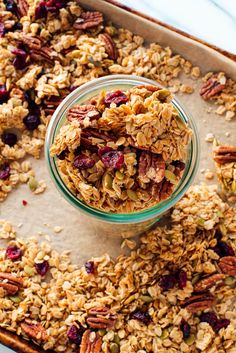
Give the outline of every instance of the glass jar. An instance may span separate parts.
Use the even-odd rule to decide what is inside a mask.
[[[124,214],[107,212],[91,207],[76,197],[68,188],[63,181],[58,170],[55,157],[50,157],[50,149],[58,132],[65,122],[67,113],[70,108],[76,104],[83,104],[93,97],[98,95],[101,90],[110,91],[115,89],[126,90],[134,86],[141,85],[153,85],[160,86],[157,82],[141,77],[126,75],[112,75],[96,79],[81,86],[73,91],[63,100],[54,113],[47,130],[45,149],[45,154],[49,172],[52,179],[57,188],[65,199],[79,211],[85,213],[89,218],[89,222],[93,223],[97,233],[101,232],[110,235],[128,237],[139,234],[153,226],[184,194],[189,187],[193,180],[198,167],[199,153],[199,141],[195,123],[191,117],[175,98],[171,101],[177,110],[181,119],[193,130],[191,141],[188,146],[186,164],[186,166],[181,180],[170,197],[154,206],[150,208],[137,212]]]

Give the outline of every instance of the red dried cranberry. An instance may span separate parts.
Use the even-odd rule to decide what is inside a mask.
[[[7,180],[5,179],[9,178],[10,174],[10,166],[8,164],[4,164],[0,166],[0,180]]]
[[[61,160],[64,160],[66,157],[66,155],[68,151],[67,150],[63,150],[58,156],[57,154],[57,158]]]
[[[102,155],[101,159],[105,167],[109,169],[114,169],[118,170],[122,168],[124,164],[124,156],[123,152],[119,151],[113,150],[108,152],[107,152]]]
[[[40,276],[45,276],[47,272],[49,269],[49,265],[48,261],[45,260],[41,263],[35,263],[35,268],[38,274],[42,275]]]
[[[16,55],[15,59],[13,60],[13,64],[16,69],[23,70],[27,65],[26,60],[28,55],[26,51],[20,48],[16,48],[12,50],[12,53]]]
[[[35,18],[36,20],[46,17],[47,15],[46,2],[44,1],[40,1],[36,7],[35,12]]]
[[[13,133],[4,133],[2,136],[2,140],[3,142],[11,147],[15,145],[17,141],[17,136]]]
[[[82,338],[82,336],[85,330],[81,327],[82,328],[79,328],[75,325],[71,325],[68,330],[67,332],[67,336],[71,342],[76,344],[79,345],[80,345]]]
[[[47,1],[45,6],[47,11],[52,12],[56,12],[62,8],[66,6],[66,1],[64,0],[49,0]]]
[[[22,200],[22,204],[23,206],[27,206],[28,202],[26,200]]]
[[[222,234],[220,230],[221,229],[216,229],[215,233],[215,237],[217,240],[218,241],[222,239]]]
[[[110,107],[110,104],[113,103],[115,103],[117,107],[118,106],[127,102],[128,100],[127,96],[121,91],[119,90],[116,91],[107,93],[104,99],[104,102],[107,107]]]
[[[4,25],[4,23],[0,23],[0,39],[2,36],[3,38],[6,32],[6,29]]]
[[[22,253],[21,249],[16,246],[8,246],[6,250],[6,257],[11,260],[14,261],[18,260],[22,257]]]
[[[217,245],[211,249],[214,251],[221,257],[228,256],[235,256],[235,253],[232,247],[225,242],[218,240]]]
[[[7,90],[5,85],[0,85],[0,104],[7,102],[8,98],[9,98],[9,92]]]
[[[31,131],[36,130],[40,123],[40,119],[38,115],[29,115],[27,116],[23,119],[23,122],[28,130]]]
[[[165,291],[169,290],[170,289],[174,288],[174,287],[177,283],[177,279],[174,275],[170,274],[171,275],[165,275],[161,278],[159,282],[159,286]]]
[[[214,330],[217,334],[221,328],[225,328],[230,324],[230,320],[226,319],[219,319],[215,325],[214,328]]]
[[[191,329],[189,324],[183,319],[182,320],[180,326],[180,328],[183,334],[184,339],[187,339],[190,335],[190,331]]]
[[[80,154],[80,155],[76,157],[73,164],[74,166],[75,167],[81,170],[89,169],[93,167],[95,163],[95,160],[88,156],[84,154]]]
[[[178,285],[180,289],[182,289],[186,287],[187,281],[187,274],[184,270],[180,270],[178,274]]]
[[[181,171],[185,169],[185,163],[179,160],[175,160],[177,161],[172,161],[172,163],[170,163]]]
[[[78,89],[78,86],[72,85],[69,87],[69,91],[71,92],[75,90],[77,87]]]
[[[93,261],[89,261],[85,263],[85,269],[88,274],[94,274],[95,270],[95,265]]]
[[[113,151],[113,149],[111,147],[107,146],[103,147],[102,147],[98,149],[98,154],[101,159],[103,155],[108,152]]]
[[[206,313],[202,313],[200,317],[200,321],[202,322],[206,322],[214,328],[216,324],[218,321],[216,314],[213,312],[208,312]]]
[[[152,319],[148,312],[140,311],[138,310],[136,311],[132,313],[131,312],[130,318],[133,319],[137,320],[147,325],[151,323],[152,321]]]

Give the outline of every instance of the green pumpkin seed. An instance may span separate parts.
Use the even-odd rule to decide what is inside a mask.
[[[168,329],[163,329],[162,333],[160,337],[163,341],[165,339],[168,338],[169,334],[169,333]]]
[[[224,215],[221,211],[217,211],[217,216],[220,218],[224,218]]]
[[[136,193],[137,192],[133,192],[135,191],[129,189],[128,191],[127,189],[127,194],[129,198],[133,201],[138,201],[138,197]]]
[[[110,352],[113,353],[119,353],[120,351],[119,345],[113,342],[112,344],[111,342],[110,348]]]
[[[200,274],[195,274],[193,277],[191,283],[192,281],[192,285],[195,285],[198,281],[200,278]]]
[[[151,296],[147,295],[144,295],[140,296],[140,298],[143,302],[148,303],[149,303],[153,302],[153,298]]]
[[[98,332],[100,336],[104,336],[106,333],[106,329],[101,329],[99,330],[98,331]]]
[[[236,279],[234,277],[230,276],[229,276],[225,278],[225,284],[230,286],[234,284]]]
[[[25,266],[24,267],[24,272],[29,275],[32,276],[36,273],[35,272],[34,268],[31,267],[27,265]]]
[[[232,192],[235,193],[236,193],[236,180],[233,180],[231,187]]]
[[[89,56],[88,61],[96,67],[100,67],[102,65],[100,61],[95,61],[92,56]]]
[[[115,175],[117,179],[121,181],[122,180],[124,179],[125,175],[119,171],[116,171]]]
[[[113,342],[117,344],[118,346],[120,343],[120,338],[118,334],[116,333],[115,332]]]
[[[16,303],[20,303],[21,302],[21,298],[17,296],[10,296],[9,298],[12,302]]]
[[[165,175],[166,179],[170,181],[171,183],[175,185],[179,183],[178,182],[177,178],[175,174],[169,170],[165,170]]]
[[[29,180],[28,184],[30,189],[32,192],[36,190],[38,186],[38,183],[35,178],[31,176],[29,179]]]
[[[169,91],[166,89],[162,89],[158,91],[158,96],[159,100],[163,101],[164,100],[169,96],[170,96],[170,91]]]
[[[188,345],[192,345],[193,344],[195,340],[195,336],[192,334],[187,338],[185,339],[185,343]]]
[[[105,174],[103,178],[103,184],[104,188],[108,189],[112,189],[113,178],[112,177],[110,174]]]
[[[204,226],[205,220],[203,218],[199,218],[197,221],[198,224],[202,226]]]

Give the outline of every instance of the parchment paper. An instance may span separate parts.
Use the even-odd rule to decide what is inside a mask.
[[[21,186],[10,194],[6,201],[1,206],[1,217],[8,220],[15,225],[18,233],[22,238],[34,235],[45,241],[45,235],[50,235],[53,247],[59,250],[71,249],[73,260],[80,264],[90,257],[95,257],[107,252],[112,256],[117,256],[120,252],[121,239],[107,236],[94,227],[93,223],[67,203],[60,195],[51,181],[43,158],[38,161],[32,161],[36,174],[37,179],[45,179],[47,183],[47,189],[43,194],[36,196],[31,194],[27,185]],[[144,37],[147,41],[158,42],[162,45],[169,46],[176,52],[188,59],[195,65],[199,65],[203,73],[210,71],[225,71],[229,77],[236,79],[236,63],[225,57],[212,49],[160,26],[116,7],[101,0],[81,0],[81,5],[101,11],[116,24],[123,26]],[[196,120],[201,140],[201,159],[198,174],[195,183],[205,179],[200,172],[201,168],[214,170],[211,158],[211,144],[205,142],[205,135],[210,132],[224,143],[235,143],[236,121],[226,122],[222,117],[215,114],[209,114],[205,111],[211,104],[204,102],[198,95],[200,82],[189,80],[196,90],[192,95],[178,94],[177,98],[183,104]],[[53,230],[54,226],[60,226],[64,229],[57,235]],[[22,199],[27,200],[28,206],[22,206]],[[225,132],[230,132],[230,137],[225,136]],[[16,226],[23,224],[19,228]]]

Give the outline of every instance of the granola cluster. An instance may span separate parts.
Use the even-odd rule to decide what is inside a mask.
[[[56,137],[51,149],[51,156],[57,156],[58,168],[67,186],[76,196],[89,205],[106,211],[117,212],[128,212],[137,211],[152,206],[165,199],[171,194],[181,178],[185,165],[184,161],[187,154],[187,147],[191,137],[191,131],[181,118],[171,102],[172,95],[167,89],[163,89],[153,86],[137,86],[124,92],[119,90],[108,92],[102,91],[98,96],[91,99],[92,104],[76,105],[69,109],[66,122]]]
[[[236,220],[235,211],[220,199],[214,186],[208,187],[202,185],[193,187],[175,208],[171,214],[172,222],[170,227],[160,227],[142,236],[140,245],[128,255],[121,255],[114,261],[107,255],[89,260],[80,268],[70,262],[68,252],[59,254],[46,243],[39,244],[33,237],[27,243],[17,238],[9,242],[7,248],[2,250],[0,256],[0,326],[34,341],[47,350],[52,349],[57,352],[106,353],[168,352],[172,353],[221,352],[234,353],[236,345],[235,331],[236,327],[235,293],[236,281]],[[14,234],[14,229],[8,225],[8,231]],[[203,218],[205,222],[197,222]]]

